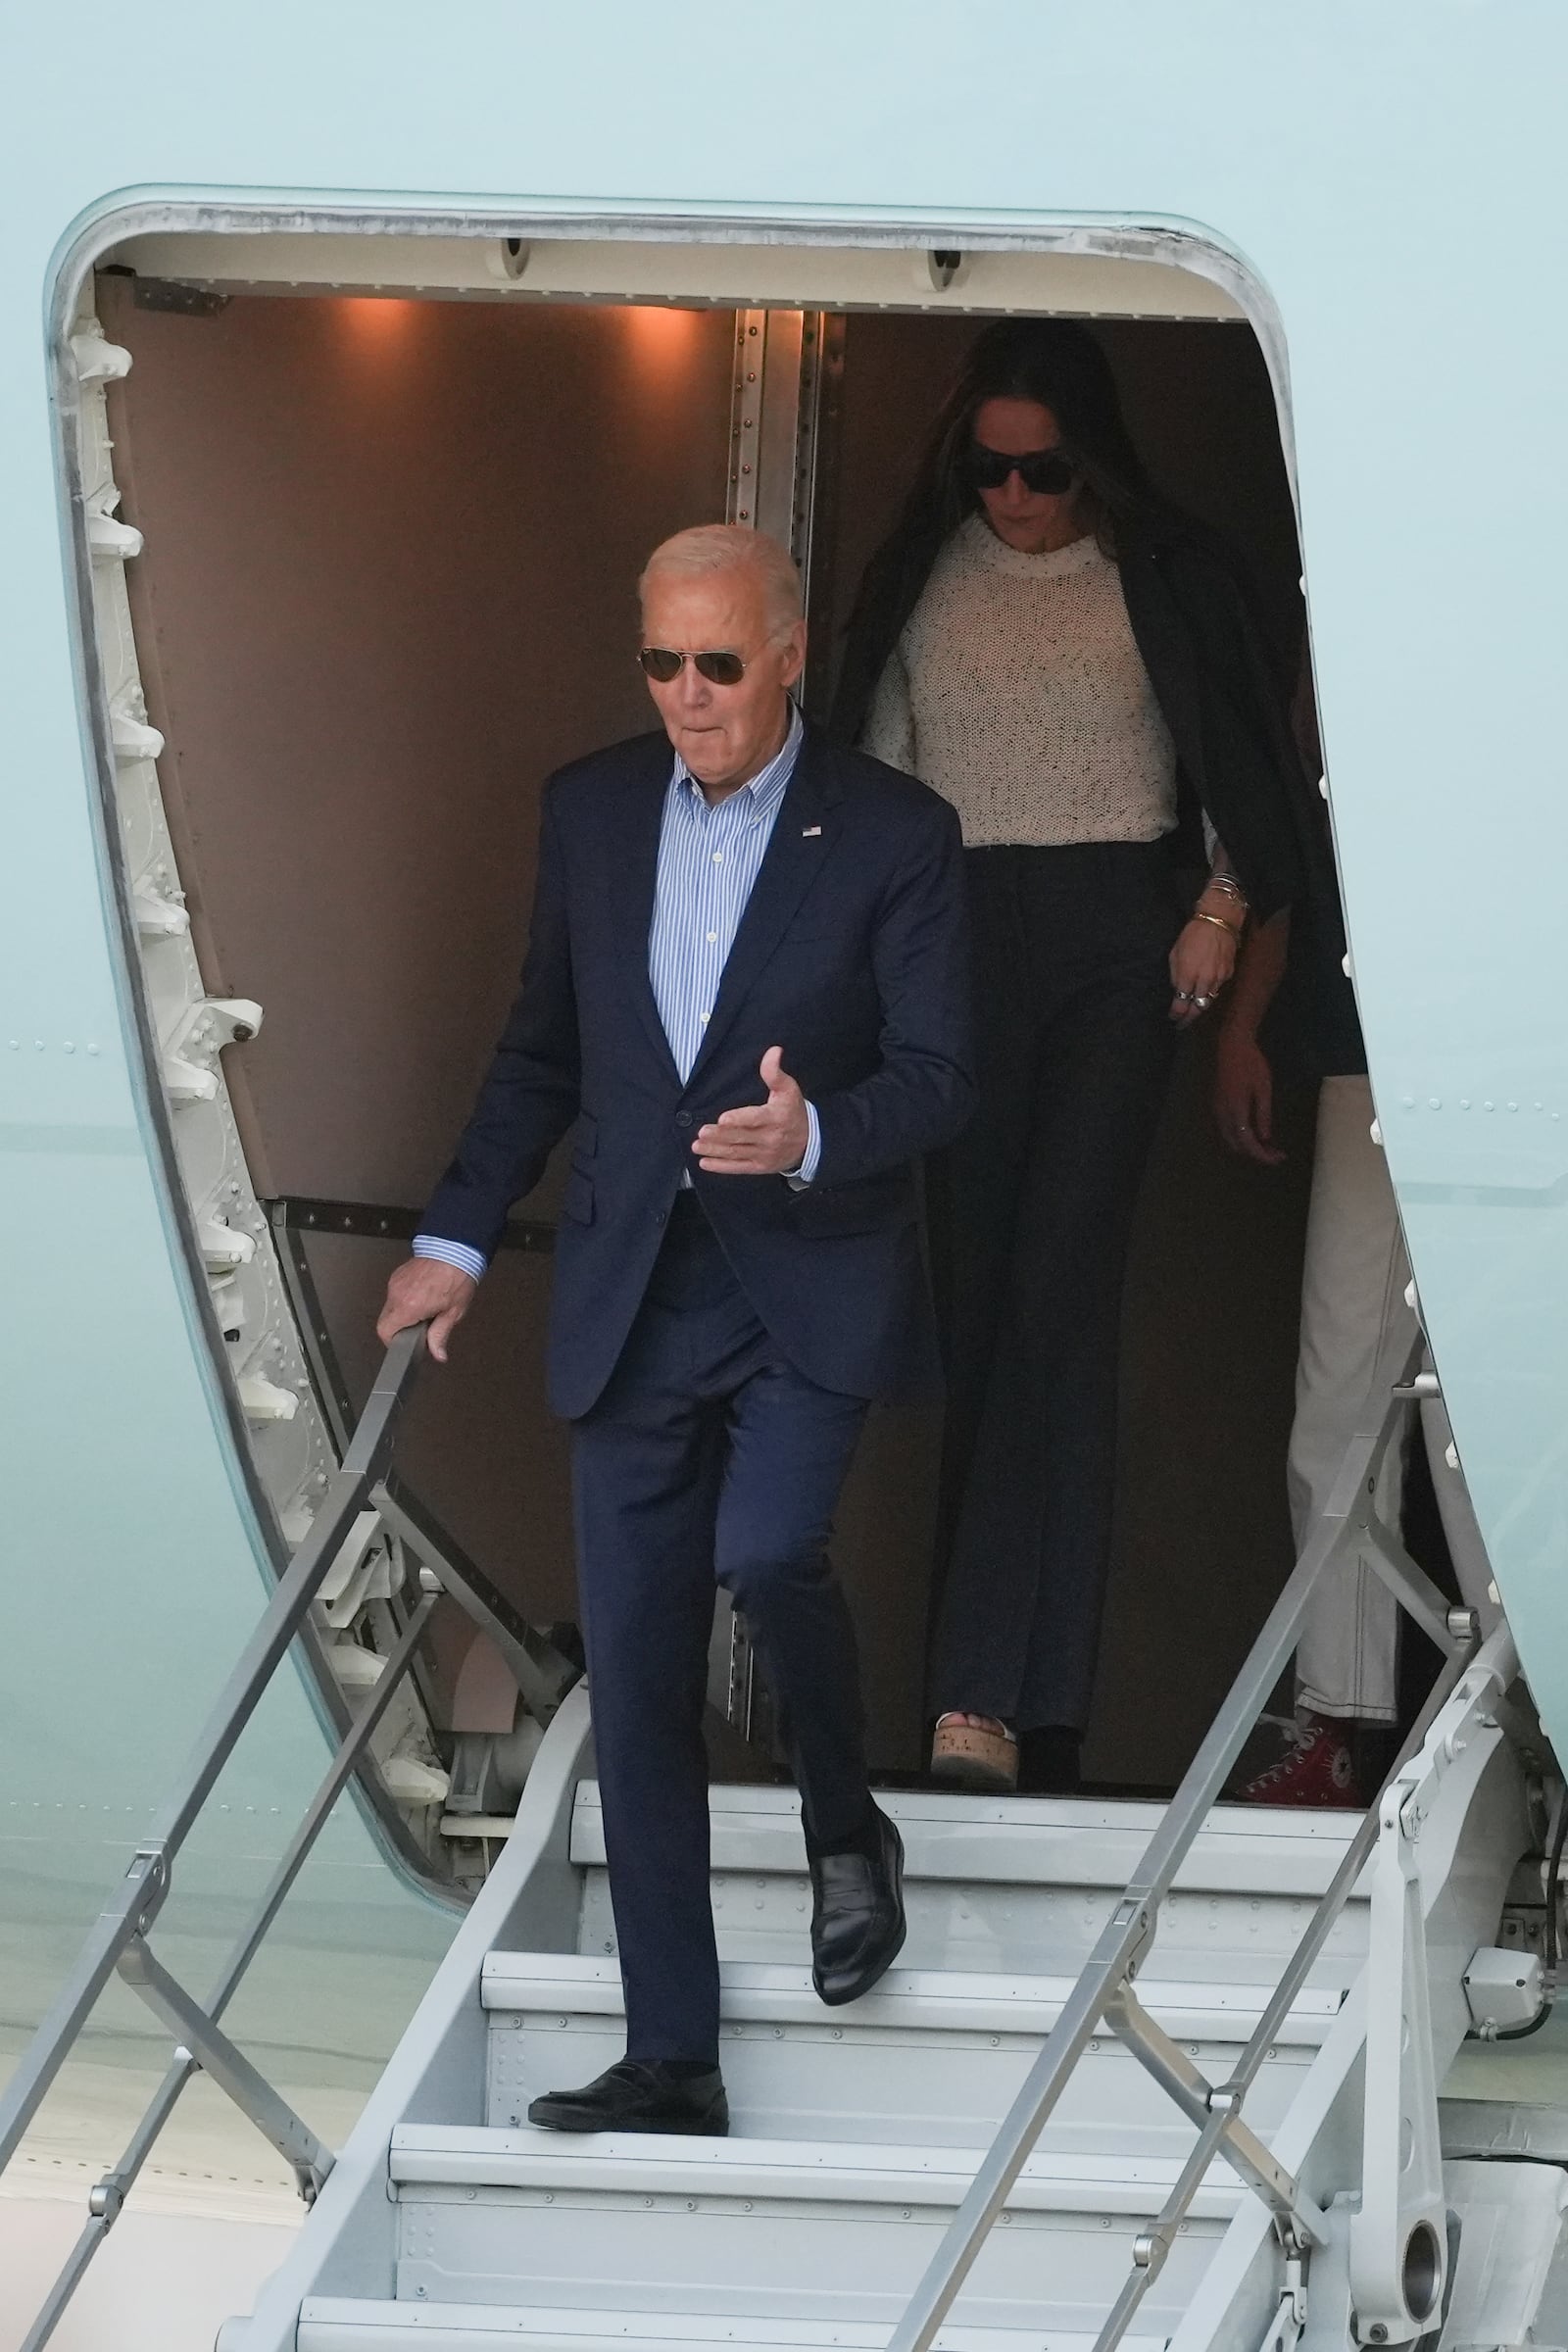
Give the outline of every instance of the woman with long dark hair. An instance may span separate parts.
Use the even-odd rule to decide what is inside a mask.
[[[931,1174],[933,1254],[950,1369],[938,1567],[941,1597],[932,1654],[933,1773],[971,1786],[1058,1791],[1075,1788],[1098,1650],[1113,1499],[1119,1312],[1132,1217],[1179,1030],[1203,1013],[1231,977],[1241,927],[1288,903],[1296,883],[1291,737],[1260,640],[1225,552],[1155,494],[1125,429],[1108,362],[1088,329],[1068,321],[1001,322],[981,334],[942,413],[899,523],[868,568],[851,624],[833,716],[837,732],[945,793],[960,811],[974,922],[981,1107],[966,1134]],[[1183,846],[1206,882],[1183,908],[1176,898]]]

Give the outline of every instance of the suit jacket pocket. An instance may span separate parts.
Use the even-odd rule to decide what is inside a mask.
[[[562,1201],[563,1213],[576,1222],[585,1225],[592,1224],[595,1216],[594,1185],[591,1176],[574,1165],[568,1172]]]

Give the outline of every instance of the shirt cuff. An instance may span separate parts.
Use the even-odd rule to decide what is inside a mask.
[[[420,1233],[414,1238],[411,1250],[415,1256],[444,1263],[466,1275],[476,1283],[481,1280],[487,1269],[488,1261],[482,1253],[468,1246],[436,1236]]]
[[[785,1172],[785,1180],[794,1190],[803,1190],[809,1186],[816,1174],[821,1154],[821,1141],[819,1120],[815,1105],[808,1101],[806,1105],[808,1128],[808,1141],[803,1159],[796,1169]]]

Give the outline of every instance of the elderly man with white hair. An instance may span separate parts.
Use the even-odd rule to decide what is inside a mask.
[[[703,1704],[715,1581],[744,1612],[776,1703],[797,1783],[813,1889],[812,1981],[825,2003],[853,2001],[888,1969],[905,1938],[900,1838],[869,1793],[854,1635],[827,1552],[833,1511],[870,1399],[933,1390],[937,1362],[916,1229],[915,1160],[958,1131],[972,1106],[960,844],[952,808],[919,782],[828,742],[794,706],[807,649],[798,576],[786,551],[760,534],[725,524],[682,532],[654,552],[642,578],[643,669],[663,729],[578,760],[546,785],[531,932],[519,992],[475,1107],[379,1318],[382,1340],[420,1320],[441,1362],[515,1201],[537,1183],[553,1146],[571,1131],[548,1346],[552,1404],[571,1422],[578,1579],[610,1874],[626,2002],[627,2056],[591,2084],[535,2098],[530,2119],[560,2129],[723,2133],[729,2121],[718,2062],[719,1986],[711,1912]]]

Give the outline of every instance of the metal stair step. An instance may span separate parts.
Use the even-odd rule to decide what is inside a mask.
[[[906,1878],[950,1882],[1098,1886],[1120,1894],[1165,1813],[1159,1803],[1077,1798],[982,1797],[879,1790],[877,1801],[898,1823],[905,1843]],[[1234,1805],[1214,1807],[1177,1877],[1176,1886],[1214,1892],[1320,1895],[1359,1822],[1356,1813]],[[714,1870],[804,1874],[799,1796],[789,1788],[714,1784],[710,1803]],[[606,1860],[598,1783],[584,1779],[576,1788],[570,1857],[579,1865],[600,1866]]]
[[[694,2311],[891,2327],[969,2183],[983,2148],[618,2135],[406,2126],[393,2136],[389,2167],[399,2207],[398,2300],[627,2308],[637,2312]],[[1135,2237],[1165,2201],[1180,2158],[1044,2152],[1032,2157],[971,2275],[955,2317],[965,2325],[1091,2329],[1125,2278]],[[1207,2177],[1146,2308],[1146,2327],[1173,2324],[1245,2192],[1222,2166]]]
[[[891,2329],[885,2325],[783,2320],[734,2313],[644,2313],[615,2309],[561,2309],[311,2298],[303,2304],[296,2352],[883,2352]],[[1022,2345],[1015,2328],[945,2327],[936,2337],[936,2352],[1036,2352],[1039,2337],[1031,2332]],[[1094,2330],[1053,2332],[1050,2352],[1093,2352]],[[1123,2339],[1123,2352],[1162,2352],[1162,2336],[1133,2333]]]
[[[897,2141],[972,2146],[993,2133],[1071,1989],[1069,1979],[1006,1977],[979,1972],[895,1970],[870,1993],[845,2010],[824,2009],[802,1967],[729,1961],[722,1969],[722,2058],[734,2124],[750,2137]],[[587,2082],[623,2054],[623,2004],[616,1963],[584,1955],[496,1952],[484,1964],[481,1994],[489,2019],[486,2117],[492,2126],[518,2127],[538,2091]],[[1047,2131],[1044,2147],[1151,2153],[1187,2146],[1191,2128],[1116,2037],[1107,2033],[1093,2043]],[[1225,2081],[1270,1993],[1268,1986],[1161,1982],[1145,1978],[1139,1984],[1142,2001],[1213,2081]],[[1343,2004],[1343,1988],[1307,1987],[1287,2021],[1248,2101],[1248,2120],[1265,2135],[1275,2127]]]
[[[950,2206],[962,2197],[985,2147],[916,2148],[885,2143],[836,2142],[831,2150],[790,2140],[714,2139],[640,2132],[577,2134],[539,2130],[410,2125],[393,2132],[389,2176],[397,2190],[450,2186],[555,2191],[557,2203],[574,2193],[688,2198],[718,2193],[828,2203]],[[1180,2167],[1168,2160],[1120,2156],[1063,2157],[1048,2153],[1031,2156],[1008,2201],[1014,2211],[1112,2213],[1140,2218],[1156,2210]],[[1241,2191],[1222,2164],[1200,2190],[1194,2212],[1217,2220],[1229,2219]]]
[[[1002,1799],[897,1792],[880,1796],[905,1838],[908,1966],[1077,1976],[1161,1815],[1159,1806],[1086,1799]],[[1168,1979],[1256,1983],[1279,1973],[1356,1827],[1355,1815],[1225,1806],[1211,1813],[1162,1910],[1152,1970]],[[715,1786],[710,1796],[713,1909],[721,1956],[738,1960],[797,1962],[804,1957],[811,1903],[797,1798],[791,1789]],[[597,1785],[583,1782],[574,1804],[570,1850],[583,1875],[576,1944],[584,1954],[612,1955],[616,1949]],[[1316,1983],[1348,1983],[1366,1948],[1366,1902],[1358,1896],[1346,1907],[1313,1970]]]
[[[806,2024],[858,2024],[929,2034],[1004,2032],[1039,2037],[1054,2027],[1076,1980],[1066,1977],[893,1968],[877,1986],[845,2009],[829,2013],[813,1990],[808,1967],[732,1962],[721,1969],[721,2013],[726,2021]],[[564,2006],[590,2014],[622,2015],[620,1979],[615,1963],[589,1955],[495,1951],[482,1964],[481,2002],[492,2017]],[[1247,2037],[1273,1991],[1273,1985],[1166,1980],[1146,1972],[1138,1980],[1139,1998],[1175,2036],[1240,2041]],[[1280,2038],[1312,2046],[1321,2042],[1343,2003],[1343,1990],[1309,1985],[1292,2009]]]

